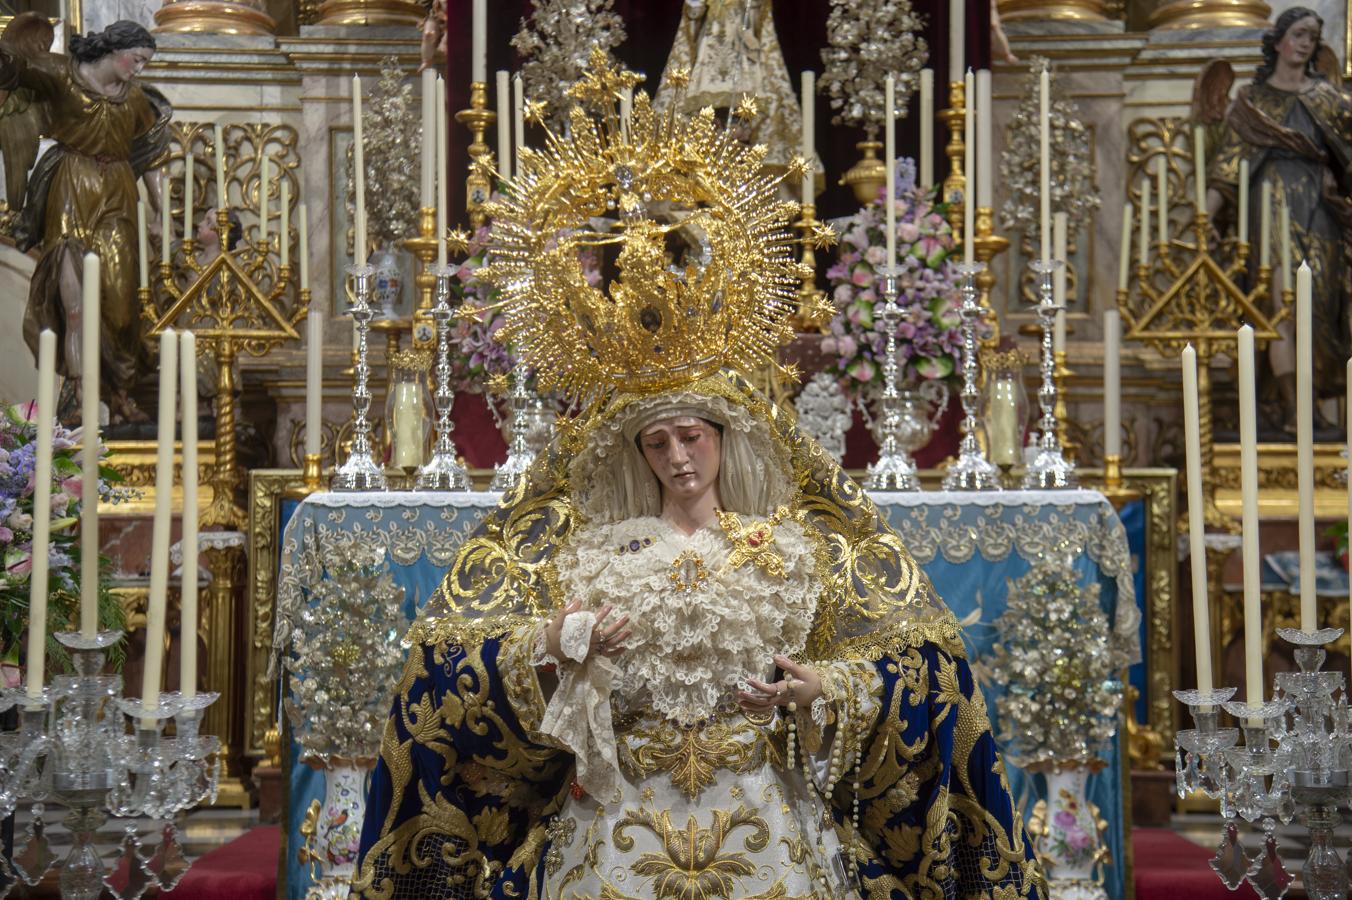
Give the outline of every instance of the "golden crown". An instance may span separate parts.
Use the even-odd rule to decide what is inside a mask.
[[[547,129],[544,149],[521,151],[521,172],[486,210],[493,221],[489,261],[480,275],[499,290],[496,306],[505,311],[506,323],[499,333],[535,371],[540,386],[577,398],[593,398],[614,388],[637,394],[668,390],[726,368],[749,372],[774,359],[777,348],[795,334],[788,323],[805,272],[794,251],[797,240],[785,226],[800,213],[799,204],[778,198],[781,181],[797,186],[810,169],[800,157],[778,175],[763,168],[764,146],[747,147],[732,134],[739,122],[756,116],[755,99],[745,96],[721,126],[712,107],[686,117],[676,101],[663,113],[655,112],[645,92],[635,97],[628,123],[619,114],[620,97],[639,77],[616,67],[603,50],[594,49],[586,70],[568,92],[574,103],[563,136]],[[583,255],[603,256],[602,268],[613,266],[614,277],[599,285],[589,283]],[[819,225],[807,238],[820,247],[835,240],[828,226]],[[530,103],[525,115],[543,126],[543,104]],[[679,72],[672,86],[683,93],[686,78]],[[488,175],[490,162],[481,156],[475,163]]]

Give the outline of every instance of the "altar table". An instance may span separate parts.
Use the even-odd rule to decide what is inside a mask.
[[[1139,660],[1139,607],[1125,531],[1108,501],[1096,491],[1046,491],[873,493],[873,498],[963,625],[969,653],[993,718],[997,739],[1002,734],[994,702],[1003,690],[984,663],[997,637],[993,623],[1006,610],[1009,582],[1025,574],[1039,558],[1051,552],[1068,558],[1082,586],[1099,585],[1099,599],[1131,661]],[[288,510],[281,545],[274,653],[285,652],[290,626],[321,577],[323,555],[365,549],[382,551],[395,583],[404,589],[402,612],[411,619],[435,590],[459,546],[499,495],[487,493],[316,493]],[[323,774],[298,763],[299,747],[289,739],[289,791],[284,828],[283,874],[288,900],[301,900],[310,882],[307,868],[298,864],[299,828],[310,802],[323,796]],[[1103,752],[1109,766],[1090,778],[1089,797],[1110,825],[1105,838],[1115,864],[1107,869],[1105,887],[1113,900],[1124,898],[1122,761],[1117,744]],[[1011,789],[1027,812],[1036,800],[1034,780],[1010,764]]]

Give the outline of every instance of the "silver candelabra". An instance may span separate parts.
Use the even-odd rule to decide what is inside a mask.
[[[436,271],[436,303],[430,313],[437,326],[436,390],[434,394],[434,403],[437,414],[437,436],[431,457],[417,472],[415,484],[418,490],[439,491],[470,491],[470,481],[467,473],[456,457],[455,446],[451,437],[454,427],[451,417],[454,394],[450,384],[449,334],[453,312],[450,305],[452,269],[440,266]]]
[[[1034,260],[1031,266],[1040,276],[1040,300],[1037,311],[1042,334],[1041,359],[1042,384],[1039,391],[1039,400],[1042,411],[1038,441],[1034,457],[1024,473],[1023,488],[1030,489],[1073,488],[1079,486],[1073,461],[1067,459],[1059,442],[1055,411],[1057,395],[1054,373],[1054,357],[1053,334],[1058,307],[1053,300],[1053,275],[1065,263],[1054,259]]]
[[[75,674],[56,676],[48,687],[31,697],[23,687],[0,693],[0,710],[20,706],[20,730],[0,734],[0,817],[10,816],[23,801],[31,802],[32,822],[11,863],[13,874],[32,886],[57,862],[45,832],[46,806],[52,802],[66,809],[65,823],[75,839],[60,868],[61,897],[96,900],[107,886],[118,898],[138,898],[152,886],[171,891],[189,867],[175,822],[178,814],[215,795],[219,776],[219,739],[198,734],[202,713],[219,695],[206,692],[188,697],[178,693],[163,693],[152,707],[138,699],[121,697],[121,677],[102,673],[107,649],[121,639],[122,632],[101,632],[89,640],[74,632],[55,635],[69,650]],[[121,857],[109,876],[95,845],[95,834],[109,816],[127,819],[147,818],[164,821],[160,842],[148,856],[142,853],[136,824],[129,823],[121,843]],[[169,719],[175,722],[175,736],[166,738],[162,730]],[[122,714],[132,720],[130,733],[124,726]]]
[[[540,399],[533,396],[528,385],[529,372],[519,364],[512,369],[512,382],[509,396],[511,411],[510,425],[511,433],[508,456],[502,464],[496,467],[489,490],[505,492],[512,489],[522,479],[534,460],[535,454],[528,441],[527,417],[533,405],[541,405]]]
[[[1320,670],[1327,655],[1321,646],[1337,640],[1342,629],[1323,629],[1312,633],[1284,627],[1277,633],[1292,646],[1299,671],[1276,674],[1276,697],[1268,703],[1229,702],[1236,689],[1177,691],[1174,695],[1189,708],[1196,727],[1176,734],[1177,790],[1181,797],[1197,790],[1219,801],[1223,820],[1221,841],[1211,866],[1229,889],[1237,890],[1245,880],[1266,900],[1283,897],[1294,879],[1278,856],[1277,823],[1289,824],[1299,813],[1309,833],[1309,848],[1302,871],[1305,889],[1311,900],[1340,900],[1347,896],[1352,874],[1344,865],[1332,843],[1341,818],[1338,807],[1352,802],[1352,714],[1343,675]],[[1237,817],[1260,825],[1264,832],[1263,846],[1251,855],[1242,844]],[[1241,727],[1220,727],[1221,709],[1235,717]]]
[[[905,313],[897,303],[898,291],[898,278],[903,270],[897,265],[878,267],[883,277],[883,299],[875,305],[875,314],[882,322],[887,334],[886,355],[883,368],[884,386],[882,397],[883,414],[882,429],[883,439],[878,459],[868,467],[864,485],[867,490],[882,491],[892,490],[915,491],[920,489],[915,463],[901,442],[900,438],[903,425],[900,407],[899,374],[896,334]]]
[[[350,312],[356,328],[356,360],[354,368],[354,417],[351,449],[348,458],[332,477],[331,488],[336,491],[381,491],[386,489],[387,483],[383,470],[374,457],[370,436],[371,428],[368,416],[372,400],[369,384],[368,337],[370,323],[375,314],[370,305],[375,271],[370,265],[353,265],[347,269],[352,279],[353,303]]]
[[[961,309],[963,344],[963,384],[961,399],[964,412],[963,433],[958,457],[947,469],[942,484],[944,490],[997,490],[1001,487],[999,469],[986,456],[978,437],[980,426],[978,415],[979,406],[978,371],[976,328],[984,313],[977,299],[976,276],[987,268],[984,263],[962,263],[954,268],[962,277],[963,303]]]

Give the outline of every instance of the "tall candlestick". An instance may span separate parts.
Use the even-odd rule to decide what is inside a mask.
[[[963,195],[964,227],[963,237],[964,245],[964,264],[971,265],[974,260],[974,246],[973,242],[975,201],[974,190],[976,178],[975,151],[975,109],[975,77],[972,71],[968,70],[965,75],[964,140],[965,145],[964,162],[966,177],[966,184]]]
[[[270,170],[270,158],[264,151],[261,157],[259,197],[260,206],[259,221],[259,236],[260,242],[266,250],[268,243],[269,228]],[[226,235],[221,235],[221,246],[224,251],[227,242]]]
[[[438,77],[435,88],[437,108],[435,119],[436,135],[436,170],[437,174],[436,195],[436,225],[437,247],[436,265],[439,269],[447,266],[447,251],[446,236],[447,228],[448,160],[447,146],[448,134],[446,111],[445,81]]]
[[[1204,532],[1205,512],[1201,470],[1198,379],[1196,353],[1189,344],[1182,353],[1182,370],[1184,393],[1184,413],[1190,561],[1193,608],[1194,637],[1198,690],[1206,694],[1213,689],[1210,643],[1210,625]]]
[[[815,71],[805,70],[801,76],[802,136],[801,134],[801,153],[810,166],[809,171],[804,177],[802,185],[802,204],[808,204],[813,202],[815,195],[814,187],[815,133]]]
[[[1119,310],[1110,309],[1104,312],[1104,406],[1105,410],[1104,427],[1104,451],[1106,456],[1121,456],[1121,421],[1120,408],[1121,386],[1120,366],[1121,338],[1121,322]]]
[[[354,75],[352,81],[353,150],[355,195],[355,219],[354,260],[357,265],[365,265],[368,259],[369,249],[367,245],[366,216],[364,192],[365,179],[364,162],[364,142],[362,120],[362,105],[361,82],[359,75]]]
[[[524,103],[524,88],[522,76],[518,73],[513,76],[513,109],[515,172],[516,177],[520,177],[522,170],[522,150],[525,144]]]
[[[1254,370],[1254,335],[1252,326],[1244,325],[1238,331],[1237,361],[1238,368],[1241,492],[1244,636],[1246,683],[1246,698],[1252,706],[1263,701],[1264,687],[1262,659],[1262,616],[1260,604],[1261,582],[1259,542],[1258,479],[1256,405]]]
[[[473,0],[472,11],[471,77],[471,81],[475,83],[486,83],[487,44],[486,31],[486,0]]]
[[[1240,243],[1247,244],[1249,239],[1249,164],[1247,159],[1241,159],[1239,163],[1239,179],[1237,213],[1236,211],[1238,239]]]
[[[1150,214],[1150,183],[1148,177],[1142,176],[1141,183],[1140,216],[1138,250],[1138,265],[1143,266],[1148,265],[1149,254],[1150,224],[1149,220]]]
[[[1054,352],[1064,352],[1066,331],[1068,233],[1068,214],[1064,211],[1057,211],[1053,218],[1053,258],[1063,263],[1054,272],[1053,289],[1053,303],[1057,310],[1054,321],[1053,344]]]
[[[172,521],[171,498],[173,479],[174,446],[178,372],[177,365],[178,337],[173,329],[167,328],[160,335],[159,381],[155,494],[145,652],[142,676],[142,709],[150,710],[158,707],[160,678],[162,668],[169,565],[169,546]],[[142,728],[154,728],[154,718],[142,719]]]
[[[895,78],[890,74],[885,79],[885,198],[884,196],[887,265],[893,268],[896,264],[895,190]]]
[[[197,396],[195,335],[190,331],[183,331],[180,336],[182,407],[182,489],[181,540],[182,570],[180,585],[180,690],[185,698],[194,697],[196,692],[198,618],[198,527]]]
[[[424,208],[430,208],[434,203],[435,155],[435,142],[434,133],[436,118],[435,106],[436,102],[435,84],[437,77],[435,69],[429,66],[421,71],[421,120],[422,134],[420,152],[420,205]]]
[[[1039,106],[1039,146],[1040,220],[1040,251],[1042,260],[1052,259],[1051,233],[1050,146],[1050,92],[1049,71],[1044,69],[1040,75]]]
[[[963,0],[949,0],[949,48],[950,82],[962,82],[966,70],[965,57],[965,5]]]
[[[307,206],[303,201],[298,207],[299,257],[300,289],[309,290],[308,235],[308,213]]]
[[[227,186],[225,168],[225,147],[223,139],[223,126],[217,122],[213,127],[213,139],[214,143],[217,208],[224,209],[228,208]]]
[[[919,91],[919,121],[920,139],[919,182],[920,187],[927,190],[934,185],[933,147],[934,141],[933,131],[934,109],[934,70],[927,68],[920,70]]]
[[[1207,187],[1205,153],[1205,133],[1202,125],[1198,124],[1194,126],[1193,136],[1195,161],[1194,166],[1195,203],[1196,211],[1200,214],[1206,212],[1206,191]]]
[[[1283,292],[1292,290],[1292,268],[1293,264],[1292,243],[1292,236],[1289,201],[1284,195],[1280,204],[1279,226],[1281,241],[1281,288]]]
[[[81,609],[80,628],[82,636],[93,639],[97,631],[99,572],[98,460],[99,432],[101,298],[100,294],[101,266],[100,258],[95,253],[86,253],[83,259],[81,327],[82,336],[81,385],[82,402],[81,419],[82,432],[81,531]]]
[[[1158,233],[1156,237],[1158,241],[1164,244],[1169,244],[1171,230],[1169,224],[1169,198],[1167,157],[1163,155],[1157,158],[1156,174],[1157,178],[1157,188],[1156,193],[1158,200]]]
[[[161,241],[161,265],[168,265],[171,259],[172,231],[172,223],[168,172],[167,167],[161,171],[160,183]]]
[[[976,130],[977,137],[976,176],[976,206],[989,209],[993,204],[992,193],[993,160],[992,135],[993,123],[991,70],[983,69],[976,72]]]
[[[280,183],[280,213],[279,236],[279,265],[286,268],[289,264],[289,212],[290,198],[289,183],[284,176]]]
[[[144,202],[138,200],[137,205],[138,272],[138,288],[147,288],[149,284],[149,270],[147,224],[146,206]]]
[[[496,120],[497,128],[497,170],[500,177],[504,179],[511,177],[512,144],[511,139],[511,110],[509,73],[504,70],[498,70],[495,75],[497,114]]]
[[[1314,494],[1313,408],[1312,275],[1308,263],[1302,262],[1296,273],[1296,337],[1298,522],[1300,597],[1300,622],[1302,631],[1313,632],[1318,628],[1316,610],[1316,594]]]
[[[306,416],[305,455],[316,456],[321,453],[322,421],[322,391],[324,332],[323,311],[312,302],[307,319],[306,378]]]
[[[1130,203],[1124,198],[1121,230],[1120,235],[1118,279],[1117,287],[1119,291],[1126,291],[1128,287],[1128,279],[1130,260],[1132,209]]]
[[[53,331],[45,328],[39,336],[36,449],[35,453],[30,582],[30,605],[27,650],[26,695],[35,700],[41,696],[45,675],[45,665],[51,502],[51,479],[54,421],[55,363],[56,337]]]
[[[1271,219],[1272,193],[1270,181],[1264,179],[1260,191],[1260,266],[1264,268],[1270,268]]]
[[[185,157],[184,174],[184,203],[183,226],[183,241],[193,240],[195,233],[195,229],[193,225],[193,189],[194,157],[192,153],[187,153]],[[168,199],[167,194],[161,201],[167,204]]]

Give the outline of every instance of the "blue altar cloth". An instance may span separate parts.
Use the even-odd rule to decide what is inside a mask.
[[[1095,491],[962,493],[876,493],[871,494],[964,627],[971,660],[993,718],[997,739],[1002,734],[994,703],[1003,690],[985,663],[997,636],[993,623],[1006,610],[1009,582],[1027,573],[1035,561],[1050,552],[1069,559],[1082,587],[1098,584],[1100,602],[1121,642],[1139,659],[1139,609],[1126,532],[1108,501]],[[285,510],[278,586],[275,652],[282,652],[289,641],[289,624],[307,601],[309,589],[322,577],[322,555],[364,548],[384,550],[394,582],[404,589],[402,612],[411,618],[434,591],[458,547],[486,509],[496,504],[497,494],[391,492],[379,494],[315,494]],[[300,826],[312,801],[323,798],[324,774],[299,762],[300,748],[288,726],[290,768],[285,827],[286,843],[285,879],[287,900],[301,900],[311,883],[308,868],[299,864]],[[1102,754],[1109,766],[1089,779],[1088,795],[1109,825],[1105,839],[1115,862],[1125,859],[1121,756],[1117,742]],[[1026,814],[1037,800],[1041,779],[1008,765],[1011,788]],[[1111,900],[1125,897],[1124,873],[1119,863],[1105,870],[1105,887]]]

